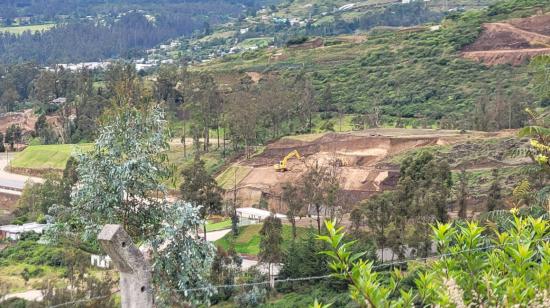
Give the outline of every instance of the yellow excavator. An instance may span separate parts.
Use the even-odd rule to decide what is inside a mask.
[[[297,159],[301,159],[301,157],[298,151],[296,149],[285,156],[282,161],[281,160],[279,164],[275,164],[274,167],[275,171],[280,172],[284,172],[288,170],[287,168],[287,164],[288,160],[295,156]]]

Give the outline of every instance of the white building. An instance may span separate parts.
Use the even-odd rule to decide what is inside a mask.
[[[22,234],[29,232],[34,232],[40,235],[47,228],[47,224],[41,224],[34,222],[28,223],[21,225],[8,225],[0,226],[0,239],[7,239],[15,241],[19,240]]]
[[[109,256],[99,255],[92,254],[91,257],[91,265],[95,267],[109,269],[107,268],[111,268],[111,264],[112,260]]]
[[[254,208],[248,207],[246,208],[237,208],[236,211],[237,215],[241,218],[249,219],[258,221],[258,222],[263,220],[271,215],[270,211]],[[286,215],[280,214],[275,214],[275,216],[281,219],[286,219]]]

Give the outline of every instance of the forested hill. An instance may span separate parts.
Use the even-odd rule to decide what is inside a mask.
[[[143,55],[145,50],[171,38],[206,31],[215,24],[246,14],[247,10],[253,10],[264,4],[274,1],[246,0],[167,0],[156,1],[134,0],[74,0],[32,1],[14,0],[0,3],[0,21],[5,27],[0,29],[4,33],[0,35],[0,62],[7,63],[33,61],[42,64],[88,61],[110,58],[122,58]],[[15,34],[8,31],[10,26],[41,24],[58,24],[53,30],[33,33],[29,31]]]
[[[550,16],[550,3],[546,0],[504,0],[483,10],[474,10],[449,14],[439,25],[396,29],[376,28],[365,34],[324,37],[322,46],[311,43],[317,38],[311,35],[305,43],[273,49],[260,49],[232,55],[197,66],[198,70],[207,71],[223,77],[223,82],[229,79],[227,75],[236,72],[257,73],[267,78],[271,75],[286,76],[304,72],[312,81],[321,110],[328,116],[332,113],[365,114],[381,113],[386,122],[401,126],[414,126],[437,125],[444,128],[490,130],[522,127],[526,117],[524,107],[548,106],[548,101],[533,95],[530,89],[532,67],[529,66],[531,47],[525,42],[506,39],[514,34],[506,31],[484,34],[485,24],[518,25],[534,32],[544,33]],[[469,46],[482,46],[490,49],[502,43],[503,51],[482,50],[476,52],[499,55],[508,52],[515,52],[508,62],[501,56],[498,64],[480,63],[464,56]],[[513,50],[518,42],[525,45],[525,49]]]
[[[52,20],[62,15],[71,16],[82,16],[111,13],[124,10],[135,9],[151,10],[156,12],[167,11],[180,11],[189,10],[193,13],[209,11],[217,7],[220,9],[224,8],[233,7],[233,11],[243,6],[254,8],[266,4],[279,2],[276,0],[157,0],[153,1],[147,0],[37,0],[33,1],[27,0],[11,0],[9,1],[1,1],[0,6],[0,15],[4,18],[15,18],[19,16],[31,16],[34,18],[42,18]]]

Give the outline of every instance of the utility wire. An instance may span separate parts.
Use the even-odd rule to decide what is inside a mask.
[[[526,241],[517,241],[515,242],[495,245],[491,245],[475,248],[462,250],[460,251],[442,254],[425,257],[401,260],[379,264],[372,267],[374,269],[384,268],[386,267],[405,264],[414,261],[426,261],[432,259],[438,259],[458,255],[469,252],[473,252],[486,250],[490,250],[517,244],[520,244]],[[263,285],[271,284],[271,281],[260,281],[262,282],[257,282],[238,284],[231,284],[219,285],[208,287],[204,287],[190,288],[182,290],[173,290],[177,292],[182,292],[186,294],[190,292],[201,291],[208,291],[212,289],[220,289],[240,287]],[[274,284],[285,282],[319,280],[334,277],[333,273],[329,275],[301,277],[297,278],[275,279]],[[550,237],[546,237],[541,239],[530,241],[533,243],[550,240]]]
[[[471,249],[467,249],[455,252],[448,253],[425,257],[401,260],[379,264],[372,267],[373,269],[377,269],[390,266],[405,264],[414,261],[426,261],[430,259],[436,259],[459,255],[464,253],[496,249],[525,242],[526,241],[516,241],[516,242],[494,245],[490,245]],[[238,284],[231,284],[219,285],[208,287],[204,287],[190,288],[182,290],[173,290],[177,292],[183,292],[186,294],[190,292],[203,291],[208,291],[214,289],[220,289],[240,287],[264,285],[270,284],[272,281],[263,281],[259,282],[255,282]],[[333,273],[328,275],[302,277],[296,278],[277,279],[273,280],[275,284],[279,283],[288,282],[303,281],[320,280],[334,277]],[[51,306],[48,308],[54,308],[66,306],[72,304],[82,303],[109,297],[119,292],[119,289],[111,294],[92,298],[73,301]],[[550,240],[550,237],[543,238],[531,241],[533,243]]]
[[[106,298],[111,296],[119,292],[121,290],[117,290],[107,295],[99,296],[87,299],[82,299],[74,301],[64,303],[51,306],[47,306],[50,308],[53,308],[62,307],[73,304],[82,303],[97,300]]]

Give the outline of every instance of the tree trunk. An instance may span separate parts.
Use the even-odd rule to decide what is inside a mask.
[[[320,210],[320,206],[316,205],[315,206],[317,214],[317,221],[318,233],[320,236],[321,232],[321,225]]]
[[[206,240],[207,240],[206,229],[206,220],[203,224],[204,238]]]
[[[183,142],[184,156],[184,160],[187,156],[186,139],[186,136],[185,121],[183,124]]]
[[[226,149],[226,130],[224,126],[223,137],[223,156],[225,159]]]
[[[220,129],[218,124],[216,125],[217,141],[217,150],[219,150],[220,146]]]

